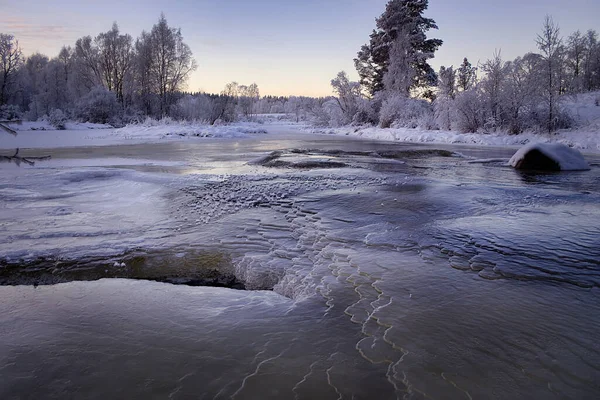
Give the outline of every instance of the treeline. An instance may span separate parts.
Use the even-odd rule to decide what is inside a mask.
[[[160,117],[168,115],[171,108],[182,95],[181,91],[190,75],[197,67],[189,46],[185,43],[180,29],[171,27],[163,14],[160,18],[149,32],[143,31],[137,39],[128,34],[121,33],[116,22],[108,32],[99,33],[96,37],[86,36],[78,39],[73,46],[64,46],[56,57],[51,58],[38,53],[25,58],[16,38],[9,34],[0,34],[0,108],[3,119],[25,118],[35,120],[44,116],[57,120],[71,118],[95,122],[114,122],[119,123],[146,115]]]
[[[428,0],[390,0],[365,45],[361,47],[354,61],[360,80],[353,83],[343,71],[330,82],[335,96],[321,98],[261,96],[257,84],[243,85],[232,81],[218,94],[182,92],[196,64],[189,46],[185,43],[180,29],[170,27],[163,14],[150,31],[141,33],[138,39],[120,32],[116,22],[108,32],[79,38],[74,45],[64,47],[54,59],[38,53],[25,58],[14,36],[0,33],[0,120],[25,118],[30,120],[45,119],[60,129],[68,119],[119,125],[141,121],[148,117],[199,121],[211,124],[252,118],[257,114],[286,113],[298,121],[308,121],[320,126],[369,125],[482,132],[501,131],[516,134],[525,130],[552,131],[572,126],[574,120],[562,107],[561,100],[565,95],[600,90],[600,45],[596,31],[576,32],[563,39],[557,25],[547,16],[536,39],[537,51],[506,62],[499,51],[489,60],[474,66],[465,58],[458,67],[450,66],[434,70],[428,62],[442,44],[442,40],[427,37],[428,31],[438,28],[434,20],[423,16],[428,6]]]
[[[422,0],[390,0],[385,11],[376,21],[377,27],[370,36],[370,41],[359,50],[355,63],[361,82],[350,82],[343,71],[331,83],[337,98],[336,103],[330,104],[328,125],[371,124],[386,127],[419,127],[426,129],[458,130],[463,132],[494,131],[498,130],[516,134],[526,130],[540,130],[549,132],[572,126],[573,120],[560,104],[564,95],[600,90],[600,45],[597,32],[591,29],[584,34],[578,31],[565,38],[561,37],[559,27],[547,16],[535,41],[539,52],[526,54],[511,61],[503,60],[499,51],[488,60],[475,67],[465,58],[460,66],[441,67],[436,73],[428,62],[442,44],[442,40],[426,38],[428,30],[438,28],[434,20],[422,16],[429,3]]]

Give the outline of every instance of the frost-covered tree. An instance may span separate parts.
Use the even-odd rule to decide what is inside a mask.
[[[78,39],[75,44],[74,53],[74,58],[77,74],[77,87],[79,94],[83,95],[95,87],[103,84],[99,53],[98,49],[90,35]]]
[[[502,105],[505,117],[505,126],[510,133],[514,134],[518,134],[528,127],[533,127],[535,123],[532,118],[536,108],[540,100],[540,90],[541,84],[539,71],[542,60],[538,54],[533,53],[529,53],[510,62],[506,63],[505,67],[506,77],[503,84],[502,91]]]
[[[598,40],[598,33],[594,30],[589,30],[586,34],[585,40],[586,50],[583,64],[584,66],[584,74],[583,78],[584,84],[584,88],[589,91],[600,89],[600,43]]]
[[[242,85],[238,87],[239,97],[238,103],[241,111],[244,116],[248,118],[251,118],[255,112],[255,108],[256,104],[260,98],[260,92],[257,84],[254,83],[248,86]]]
[[[18,42],[13,35],[0,33],[0,107],[6,104],[12,94],[12,90],[16,82],[17,72],[23,61],[22,51]]]
[[[552,132],[556,129],[559,112],[559,97],[561,88],[562,50],[562,39],[560,35],[560,29],[550,16],[546,16],[543,25],[542,32],[537,36],[536,41],[537,46],[541,53],[542,60],[541,67],[541,73],[543,77],[543,99],[545,104],[546,122],[546,128],[548,132]]]
[[[485,119],[485,104],[482,98],[481,90],[476,86],[458,94],[455,101],[456,119],[456,123],[458,130],[468,133],[474,133],[483,127]]]
[[[501,92],[505,78],[505,64],[501,57],[500,52],[495,52],[493,57],[482,64],[481,68],[485,75],[485,79],[482,80],[480,87],[482,91],[482,96],[487,106],[487,127],[491,129],[495,129],[503,125],[502,116],[501,101],[502,99]]]
[[[429,64],[428,59],[432,58],[434,53],[443,44],[441,39],[428,39],[426,33],[431,29],[438,29],[434,19],[426,18],[422,15],[428,6],[428,0],[390,0],[387,4],[384,12],[376,21],[376,29],[371,33],[369,43],[362,46],[354,61],[361,83],[371,95],[385,89],[384,76],[390,67],[392,49],[396,42],[396,49],[394,61],[398,61],[401,66],[408,64],[409,68],[406,72],[412,75],[411,89],[435,84],[436,78],[435,72]],[[401,68],[392,72],[395,77]]]
[[[473,67],[465,56],[461,65],[457,70],[457,86],[458,90],[463,91],[467,91],[475,85],[477,78],[477,67]]]
[[[133,40],[131,36],[127,34],[120,34],[116,21],[110,31],[98,35],[94,40],[97,51],[99,67],[103,85],[110,91],[115,92],[118,100],[122,103],[124,100],[124,87],[125,81],[129,76],[134,61]]]
[[[358,102],[362,95],[361,92],[361,88],[359,83],[350,81],[345,71],[341,71],[337,75],[331,82],[333,90],[337,97],[335,98],[344,117],[347,123],[351,122],[358,109]]]
[[[196,69],[197,65],[187,44],[183,42],[183,36],[180,29],[170,27],[163,13],[159,19],[148,34],[143,33],[139,40],[138,49],[138,56],[142,58],[141,62],[142,74],[152,92],[159,96],[159,111],[161,116],[166,115],[175,92],[182,89],[191,72]]]
[[[434,115],[435,121],[439,128],[448,130],[452,129],[454,99],[455,99],[457,90],[456,85],[456,72],[452,66],[447,68],[442,65],[438,73],[438,90],[436,98],[433,104],[434,108]]]
[[[109,123],[118,113],[119,108],[115,93],[108,90],[103,86],[98,86],[92,89],[88,94],[81,98],[77,105],[76,115],[80,120],[96,123]]]
[[[586,49],[586,37],[578,30],[570,35],[567,40],[567,55],[566,64],[567,72],[569,75],[569,84],[568,84],[570,91],[577,92],[581,90],[583,86],[583,65]]]

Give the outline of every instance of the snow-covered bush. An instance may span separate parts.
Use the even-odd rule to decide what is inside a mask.
[[[377,125],[379,122],[379,115],[380,101],[379,103],[379,107],[377,107],[377,100],[369,100],[361,98],[358,103],[358,110],[353,117],[352,122],[355,125],[363,125],[367,124],[372,125]]]
[[[484,103],[482,102],[481,95],[478,89],[474,88],[466,91],[457,96],[455,100],[456,120],[457,127],[461,132],[470,133],[475,133],[481,128],[482,128],[485,121]]]
[[[451,130],[455,119],[454,100],[449,97],[439,97],[433,102],[434,114],[433,118],[436,127],[440,129],[447,130]]]
[[[0,107],[0,120],[17,120],[21,118],[21,112],[19,107],[15,105],[10,104],[6,104],[1,106]]]
[[[544,105],[540,105],[530,113],[531,129],[541,132],[548,132],[549,114],[548,108]],[[573,127],[575,124],[575,120],[571,114],[565,109],[559,106],[554,112],[553,116],[552,125],[554,129],[567,129]]]
[[[119,105],[115,93],[112,92],[101,86],[99,86],[94,88],[87,94],[81,98],[76,107],[76,117],[83,121],[95,123],[106,123],[120,119]]]
[[[47,119],[50,124],[51,125],[58,130],[63,130],[65,129],[65,125],[68,120],[68,118],[66,114],[60,109],[54,109],[48,114],[48,118]]]
[[[432,113],[431,106],[428,101],[408,98],[402,95],[397,94],[390,95],[383,101],[379,116],[379,123],[382,128],[395,127],[399,127],[414,128],[418,127],[424,116]]]

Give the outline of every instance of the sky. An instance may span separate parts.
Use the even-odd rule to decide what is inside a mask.
[[[144,30],[150,31],[163,11],[170,26],[181,28],[184,40],[190,47],[199,66],[190,78],[188,85],[190,91],[220,92],[227,83],[233,81],[243,84],[257,83],[262,95],[292,95],[325,96],[331,94],[330,80],[343,69],[354,79],[358,79],[352,62],[361,45],[366,43],[378,17],[385,9],[386,0],[173,0],[169,2],[152,0],[0,0],[0,32],[14,34],[26,55],[40,52],[51,57],[56,56],[63,45],[73,45],[77,38],[108,31],[116,21],[121,31],[136,37]],[[600,0],[430,0],[426,16],[435,20],[440,29],[429,31],[429,37],[441,38],[445,42],[431,62],[436,70],[441,66],[459,65],[466,56],[474,65],[492,57],[496,50],[507,60],[535,50],[535,37],[540,30],[545,16],[551,15],[565,37],[576,30],[600,29]]]

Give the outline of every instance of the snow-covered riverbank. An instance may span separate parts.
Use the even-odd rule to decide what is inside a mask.
[[[519,147],[531,143],[560,143],[580,150],[585,153],[600,153],[600,108],[592,105],[583,105],[575,99],[569,108],[578,121],[578,127],[570,130],[563,130],[554,134],[527,132],[517,135],[510,135],[502,132],[486,133],[463,133],[455,131],[432,130],[403,128],[382,128],[370,126],[349,126],[334,128],[315,127],[307,123],[296,123],[284,115],[272,115],[258,116],[257,122],[242,122],[225,125],[210,125],[197,122],[179,122],[168,119],[159,121],[149,119],[143,123],[129,125],[122,128],[114,128],[109,125],[78,123],[68,123],[65,130],[57,130],[45,122],[25,122],[20,125],[10,125],[19,132],[17,136],[2,135],[0,142],[0,149],[102,146],[124,144],[157,143],[192,140],[207,138],[237,139],[245,137],[266,134],[276,134],[296,132],[350,136],[373,140],[415,143],[480,145],[485,146]]]

